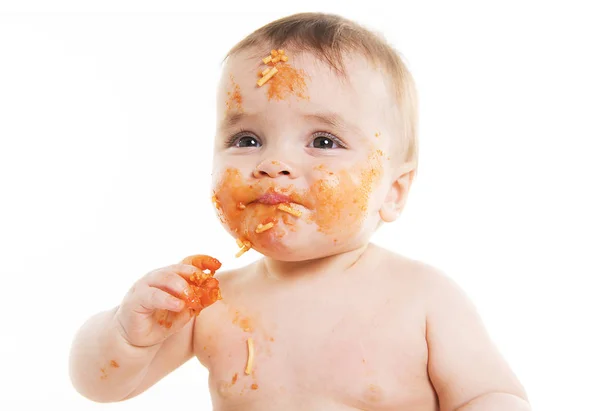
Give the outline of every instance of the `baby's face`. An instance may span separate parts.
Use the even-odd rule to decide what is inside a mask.
[[[279,260],[294,261],[318,258],[357,248],[367,242],[381,220],[379,212],[392,184],[392,170],[390,162],[396,120],[394,114],[395,101],[385,77],[361,57],[347,57],[346,62],[347,78],[342,78],[310,54],[289,54],[289,60],[278,73],[261,87],[257,86],[258,72],[268,67],[260,60],[252,58],[250,53],[241,53],[230,59],[225,67],[217,98],[217,131],[213,167],[213,200],[223,225],[236,238],[250,241],[255,249],[265,255]],[[281,204],[288,205],[302,215],[294,215],[277,208]],[[257,233],[259,225],[269,226],[273,223],[270,229]]]

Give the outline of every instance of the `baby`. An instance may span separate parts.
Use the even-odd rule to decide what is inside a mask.
[[[525,391],[490,339],[473,305],[458,286],[439,270],[373,245],[369,239],[381,224],[395,221],[402,211],[417,168],[417,103],[413,80],[398,54],[381,38],[357,24],[335,15],[306,13],[277,20],[252,33],[228,53],[217,98],[217,126],[213,171],[213,202],[223,226],[238,242],[240,254],[251,248],[265,256],[249,266],[214,275],[221,263],[207,256],[190,256],[180,263],[152,271],[136,282],[118,307],[90,318],[79,331],[72,346],[70,366],[73,385],[82,395],[99,402],[121,401],[138,395],[194,356],[209,370],[209,384],[214,410],[428,410],[530,410]]]

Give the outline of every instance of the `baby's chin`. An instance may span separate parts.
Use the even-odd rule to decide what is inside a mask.
[[[343,251],[341,245],[325,244],[316,244],[314,241],[308,244],[304,242],[300,244],[283,239],[276,244],[266,245],[259,243],[252,246],[256,251],[269,258],[280,261],[295,262],[314,260],[337,254]]]
[[[346,244],[341,243],[336,239],[319,231],[313,224],[301,224],[291,227],[279,222],[273,227],[260,233],[245,231],[249,234],[245,237],[252,244],[252,248],[266,257],[280,261],[295,262],[317,259],[337,254],[344,251]]]

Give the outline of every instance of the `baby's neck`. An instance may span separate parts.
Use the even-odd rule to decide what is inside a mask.
[[[266,257],[262,261],[262,265],[268,277],[280,279],[288,279],[306,277],[318,275],[320,276],[344,272],[354,266],[367,254],[375,247],[371,244],[367,243],[358,248],[345,252],[321,258],[302,261],[281,261]]]

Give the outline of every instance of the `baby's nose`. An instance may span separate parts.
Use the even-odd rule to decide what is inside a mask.
[[[253,173],[255,178],[269,177],[274,178],[281,176],[287,176],[290,178],[296,178],[296,174],[292,167],[288,164],[281,161],[275,160],[264,160],[256,167]]]

